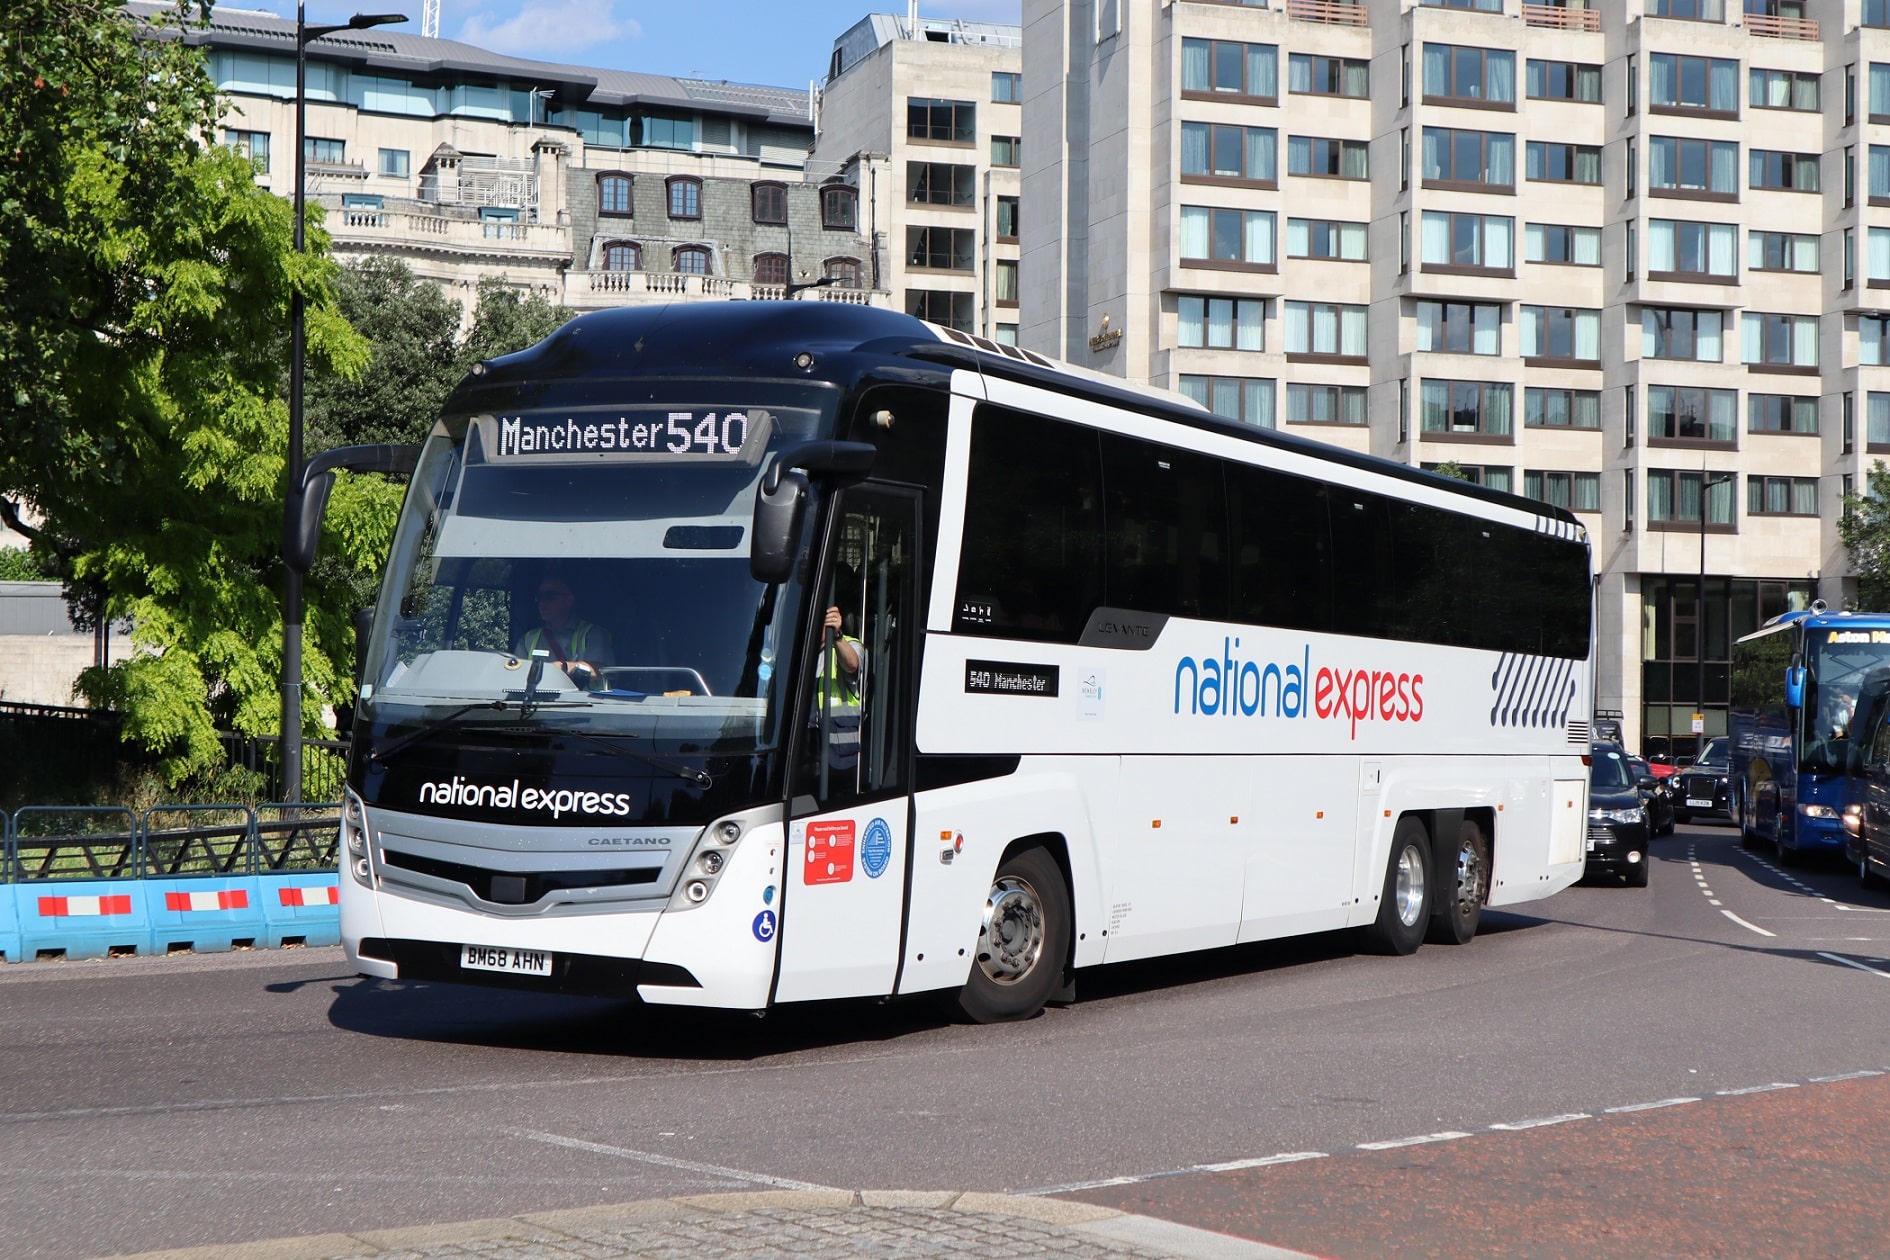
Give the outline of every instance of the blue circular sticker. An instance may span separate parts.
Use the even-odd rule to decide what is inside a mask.
[[[763,910],[753,919],[752,930],[754,935],[757,940],[764,943],[769,942],[774,937],[776,930],[776,916],[772,910]]]
[[[878,879],[887,868],[891,854],[891,836],[889,827],[883,819],[875,818],[868,823],[859,846],[859,856],[861,864],[870,878]]]

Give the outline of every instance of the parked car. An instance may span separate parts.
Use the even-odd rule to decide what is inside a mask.
[[[1586,877],[1606,874],[1622,876],[1631,887],[1647,887],[1649,880],[1649,832],[1648,812],[1624,754],[1611,748],[1598,748],[1590,754],[1591,776],[1586,845]]]
[[[1647,809],[1650,834],[1656,838],[1673,834],[1677,818],[1671,779],[1664,779],[1653,775],[1647,762],[1630,754],[1625,757],[1632,777]]]
[[[1731,820],[1729,802],[1730,748],[1728,737],[1717,737],[1707,741],[1698,759],[1690,766],[1673,777],[1676,821],[1686,823],[1697,817],[1714,816]]]

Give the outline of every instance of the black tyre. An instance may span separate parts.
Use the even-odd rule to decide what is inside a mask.
[[[1691,822],[1691,815],[1677,809],[1674,812],[1674,825],[1687,824]]]
[[[1441,882],[1440,895],[1431,917],[1426,940],[1440,944],[1465,944],[1474,937],[1490,887],[1491,855],[1490,846],[1479,824],[1467,819],[1460,824],[1458,842],[1450,867],[1439,872]]]
[[[1878,877],[1869,863],[1867,849],[1858,859],[1858,873],[1859,883],[1862,888],[1868,890],[1878,887],[1880,882]]]
[[[974,965],[958,1000],[961,1011],[974,1022],[987,1023],[1028,1019],[1038,1014],[1060,985],[1068,959],[1072,917],[1069,898],[1062,871],[1046,849],[1037,846],[1014,854],[997,869],[987,898]]]
[[[1649,887],[1650,871],[1650,859],[1648,855],[1643,854],[1642,860],[1632,865],[1625,873],[1626,882],[1629,887],[1644,888]]]
[[[1431,854],[1429,835],[1423,823],[1414,817],[1401,818],[1395,829],[1376,922],[1362,931],[1361,943],[1368,951],[1393,955],[1407,955],[1415,951],[1424,939],[1430,920]]]

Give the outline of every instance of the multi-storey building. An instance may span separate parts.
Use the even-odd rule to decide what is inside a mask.
[[[820,101],[815,169],[850,172],[876,156],[884,161],[884,179],[854,179],[872,196],[890,235],[882,284],[909,314],[1012,344],[1017,336],[1022,58],[1019,27],[919,18],[913,15],[870,14],[837,39]]]
[[[451,41],[379,28],[331,34],[307,44],[305,154],[306,195],[325,208],[337,257],[393,256],[465,299],[483,276],[496,275],[578,310],[648,301],[781,297],[808,285],[807,298],[884,303],[869,206],[861,203],[858,182],[877,177],[870,165],[824,174],[807,162],[814,135],[811,92],[514,59]],[[294,178],[295,22],[219,4],[210,28],[185,37],[206,47],[210,72],[232,108],[219,138],[254,158],[260,183],[288,197]],[[148,19],[169,6],[133,0],[126,9]]]
[[[1193,396],[1221,413],[1421,466],[1454,463],[1475,479],[1572,509],[1588,527],[1599,572],[1598,703],[1626,711],[1629,739],[1689,752],[1697,713],[1708,736],[1725,730],[1730,640],[1791,605],[1844,598],[1847,559],[1836,530],[1842,501],[1890,439],[1890,0],[1248,0],[1024,0],[1021,342],[1030,348]]]

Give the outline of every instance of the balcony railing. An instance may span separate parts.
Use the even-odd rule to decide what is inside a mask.
[[[432,246],[461,246],[471,249],[490,250],[490,242],[500,241],[513,251],[569,255],[571,247],[570,228],[558,225],[501,220],[460,219],[398,210],[363,207],[346,207],[330,213],[329,226],[338,243],[347,244],[371,240],[385,244],[403,241],[424,242]]]
[[[1368,26],[1368,14],[1365,5],[1345,0],[1287,0],[1286,9],[1289,19],[1327,24],[1360,26]]]
[[[1527,26],[1578,31],[1597,32],[1601,29],[1599,9],[1572,8],[1543,4],[1524,4],[1522,8],[1523,20]]]
[[[1818,20],[1814,19],[1748,13],[1743,15],[1743,21],[1747,30],[1752,34],[1766,37],[1810,41],[1817,41],[1820,37],[1820,28]]]
[[[644,298],[655,300],[693,299],[724,300],[782,300],[786,295],[785,285],[761,284],[720,276],[644,271],[594,271],[572,275],[573,288],[580,291],[570,295],[582,306],[582,291],[608,299],[596,305],[612,305]],[[798,299],[880,306],[890,305],[889,293],[827,286],[802,291]]]

